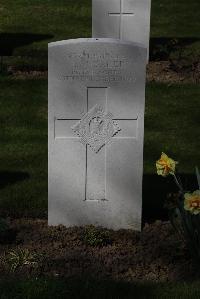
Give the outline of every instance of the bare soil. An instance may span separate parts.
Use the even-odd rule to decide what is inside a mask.
[[[32,253],[37,253],[41,258],[38,263],[38,267],[33,269],[29,266],[25,265],[16,269],[15,275],[23,276],[42,275],[53,277],[61,277],[66,278],[81,277],[86,275],[95,279],[109,279],[125,281],[155,281],[159,282],[170,281],[189,281],[193,280],[199,276],[194,265],[191,260],[189,252],[183,241],[178,238],[169,222],[163,222],[159,220],[151,224],[146,224],[141,232],[135,232],[131,230],[120,230],[116,231],[100,228],[99,231],[107,231],[109,235],[109,242],[104,245],[94,247],[85,242],[84,237],[85,231],[85,227],[74,227],[66,228],[62,225],[54,227],[48,227],[46,220],[35,219],[8,219],[15,236],[13,240],[5,240],[0,245],[0,255],[1,259],[0,268],[0,275],[10,275],[9,268],[5,258],[11,250],[28,249]]]
[[[200,61],[198,64],[189,66],[184,68],[185,67],[178,67],[178,65],[173,65],[168,61],[160,61],[158,62],[150,62],[147,67],[147,81],[152,82],[152,81],[156,82],[171,83],[199,83],[200,81]]]
[[[199,83],[200,81],[200,61],[198,64],[189,66],[190,67],[183,67],[181,68],[175,65],[173,65],[168,61],[151,61],[147,66],[147,82],[151,82],[172,83]],[[46,71],[23,71],[10,68],[9,72],[17,79],[24,79],[43,78],[47,78],[48,72]]]

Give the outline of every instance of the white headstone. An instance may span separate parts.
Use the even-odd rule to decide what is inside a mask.
[[[92,17],[93,23],[92,28],[93,32],[92,36],[99,38],[114,38],[121,39],[125,41],[137,42],[143,44],[147,49],[147,57],[149,50],[150,20],[151,8],[151,0],[92,0]]]
[[[62,224],[67,226],[92,224],[115,229],[123,228],[141,230],[142,191],[143,153],[144,110],[145,102],[145,76],[146,50],[138,45],[111,39],[78,39],[76,40],[62,41],[49,44],[49,179],[49,225],[55,225]]]

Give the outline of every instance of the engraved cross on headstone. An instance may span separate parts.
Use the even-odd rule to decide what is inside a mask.
[[[120,18],[119,35],[119,39],[122,39],[123,38],[122,34],[123,36],[123,18],[126,17],[133,17],[134,15],[134,13],[132,12],[126,12],[124,9],[124,0],[119,0],[120,2],[120,11],[118,12],[108,12],[108,15],[111,17],[118,17]]]
[[[90,201],[109,200],[106,195],[107,167],[107,148],[106,144],[110,142],[116,142],[122,139],[137,139],[137,118],[127,119],[123,118],[115,118],[108,109],[108,93],[109,87],[87,87],[87,96],[86,107],[87,113],[82,118],[72,119],[59,118],[55,120],[55,138],[68,138],[82,142],[85,149],[85,199]]]

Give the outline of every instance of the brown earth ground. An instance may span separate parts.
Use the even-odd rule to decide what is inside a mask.
[[[200,62],[197,63],[188,67],[182,68],[178,68],[175,64],[173,65],[168,61],[161,61],[157,62],[153,61],[147,65],[147,82],[151,82],[176,83],[200,83]],[[19,78],[23,79],[31,78],[29,79],[36,78],[47,78],[47,71],[23,71],[15,69],[11,67],[10,67],[9,71],[16,79]]]
[[[0,276],[10,275],[10,267],[8,261],[9,252],[12,250],[27,249],[32,253],[38,254],[38,263],[37,267],[26,265],[17,268],[14,275],[21,276],[44,275],[50,277],[77,278],[85,276],[95,279],[110,279],[130,282],[137,281],[154,281],[158,282],[171,281],[190,281],[199,277],[195,267],[191,260],[190,255],[183,241],[180,240],[169,222],[163,222],[158,220],[151,224],[146,224],[141,232],[135,232],[131,230],[120,230],[116,231],[100,228],[98,228],[99,232],[107,232],[109,236],[109,241],[104,245],[94,247],[88,244],[84,238],[87,227],[75,227],[65,228],[64,226],[48,227],[46,220],[34,219],[8,219],[10,226],[15,233],[15,237],[11,244],[6,244],[6,240],[0,244]]]
[[[125,281],[155,281],[159,282],[164,281],[189,281],[199,277],[200,275],[191,259],[189,252],[183,241],[179,239],[169,222],[163,222],[158,220],[151,224],[145,224],[141,233],[128,230],[121,230],[115,231],[99,228],[100,232],[108,232],[110,242],[102,246],[98,246],[94,247],[85,242],[84,238],[85,232],[85,227],[77,227],[65,228],[64,226],[52,227],[48,227],[46,220],[34,219],[8,219],[12,230],[8,239],[0,240],[0,275],[10,275],[10,267],[8,261],[9,252],[12,250],[27,249],[32,253],[38,254],[38,262],[37,267],[26,265],[16,268],[17,275],[44,275],[56,277],[81,277],[85,275],[97,279],[109,279]],[[183,69],[175,70],[168,61],[160,61],[158,62],[150,62],[147,67],[147,82],[161,82],[170,84],[175,83],[200,83],[200,63],[187,69]],[[47,72],[34,71],[28,72],[10,68],[10,73],[17,79],[47,78]]]

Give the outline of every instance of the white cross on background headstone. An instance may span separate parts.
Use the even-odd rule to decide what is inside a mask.
[[[108,12],[108,15],[111,17],[119,17],[120,19],[119,36],[120,39],[124,38],[123,37],[123,18],[126,17],[133,17],[134,15],[134,13],[132,12],[126,12],[124,8],[124,0],[120,0],[120,12]]]
[[[85,167],[86,171],[85,176],[85,196],[84,200],[108,200],[106,193],[106,159],[107,154],[106,147],[107,142],[105,141],[103,144],[97,151],[91,147],[88,143],[84,146],[85,148]],[[101,106],[104,110],[106,116],[108,112],[107,110],[108,96],[108,87],[94,88],[96,87],[87,87],[87,112],[82,118],[72,119],[61,118],[55,119],[55,139],[70,139],[74,140],[79,139],[80,142],[81,136],[77,138],[76,134],[73,134],[73,129],[77,124],[78,120],[81,126],[80,120],[87,117],[87,113],[93,113],[94,108]],[[137,138],[137,118],[131,119],[124,118],[124,119],[116,118],[112,118],[115,124],[115,120],[119,126],[117,130],[113,132],[114,136],[110,136],[109,141],[112,137],[116,140],[127,139],[132,139]],[[91,116],[87,121],[92,119],[97,116]],[[94,170],[96,169],[98,164],[98,172]],[[89,128],[89,123],[86,129],[87,131]],[[83,128],[85,131],[85,123]],[[113,146],[110,143],[108,146]],[[99,105],[95,105],[96,102]],[[91,109],[91,104],[93,106]],[[98,135],[96,138],[98,139]]]
[[[92,36],[95,38],[117,38],[126,41],[134,42],[143,44],[147,49],[147,61],[149,54],[149,46],[150,24],[151,0],[92,0]]]

